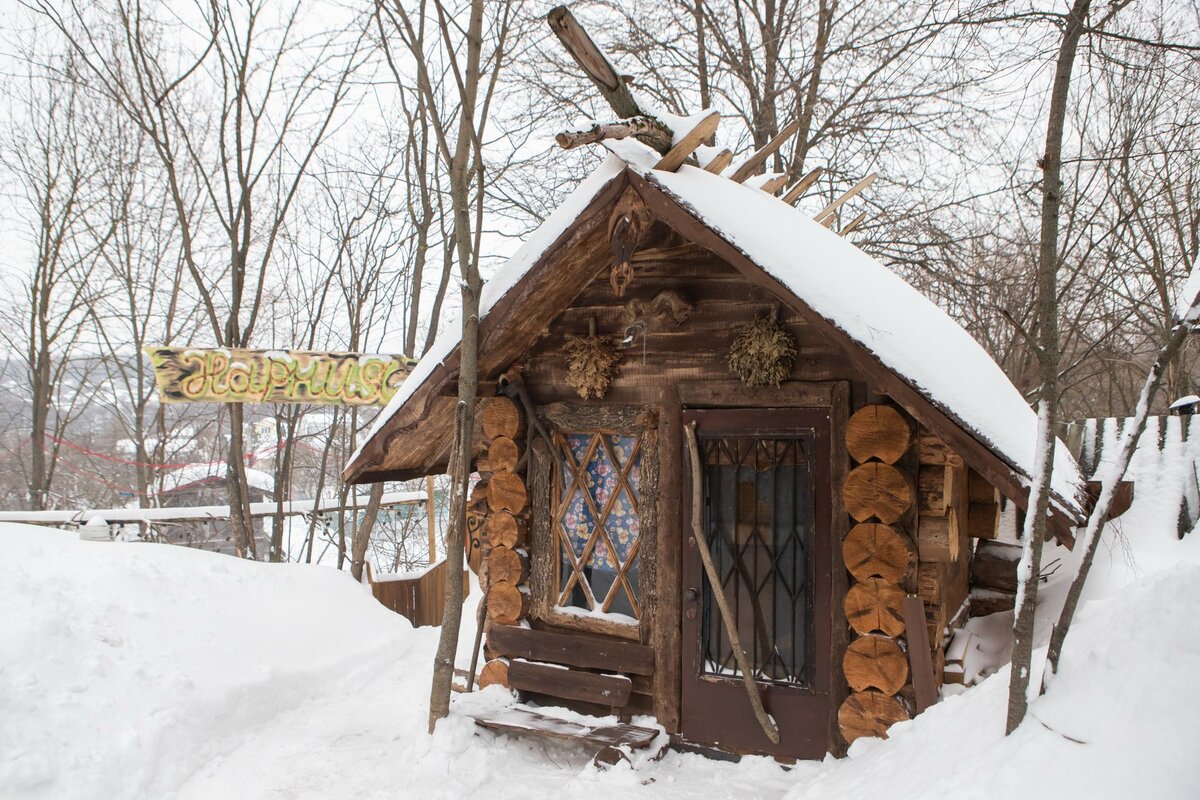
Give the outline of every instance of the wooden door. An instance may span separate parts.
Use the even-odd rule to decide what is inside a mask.
[[[828,409],[693,410],[684,412],[684,425],[695,421],[701,453],[703,516],[698,529],[703,531],[766,708],[780,727],[781,741],[773,746],[754,716],[721,615],[697,551],[691,517],[692,482],[686,469],[682,500],[682,675],[681,736],[689,742],[739,753],[761,753],[787,758],[822,758],[828,750],[833,706],[829,650],[831,645],[831,576],[830,413]]]

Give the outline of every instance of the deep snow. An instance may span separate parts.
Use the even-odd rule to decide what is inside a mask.
[[[1199,535],[1178,543],[1165,533],[1135,541],[1133,548],[1103,548],[1090,601],[1082,609],[1050,694],[1033,702],[1030,720],[1011,738],[1002,737],[1007,672],[936,706],[916,720],[893,727],[891,740],[857,742],[846,760],[803,763],[788,771],[761,757],[732,764],[671,752],[661,761],[599,774],[584,751],[477,733],[465,711],[507,702],[500,689],[455,698],[454,712],[433,737],[424,735],[429,676],[437,629],[414,630],[346,576],[326,567],[253,563],[168,545],[82,542],[67,532],[3,524],[0,540],[0,798],[193,798],[463,798],[478,790],[494,795],[702,798],[830,798],[879,795],[896,798],[1195,797],[1200,771],[1195,742],[1200,698],[1192,677],[1200,670]]]

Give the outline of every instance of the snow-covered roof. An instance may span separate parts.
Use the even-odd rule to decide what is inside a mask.
[[[226,462],[208,462],[188,465],[180,468],[168,471],[163,474],[163,492],[169,492],[179,490],[203,483],[225,480],[228,469]],[[247,467],[245,471],[248,486],[269,493],[274,492],[274,478],[270,473]]]
[[[1036,414],[989,354],[946,312],[888,268],[796,208],[763,191],[687,165],[671,173],[652,169],[660,156],[634,139],[604,142],[612,154],[526,242],[483,288],[480,319],[519,281],[619,171],[625,167],[649,181],[831,323],[1004,460],[1027,482],[1035,472]],[[460,325],[451,324],[404,382],[363,441],[364,446],[379,434],[434,370],[452,354],[459,343]],[[1052,489],[1071,516],[1079,515],[1083,483],[1081,473],[1065,444],[1057,447]],[[349,461],[354,466],[363,446]]]

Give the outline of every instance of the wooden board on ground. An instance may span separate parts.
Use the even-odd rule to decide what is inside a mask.
[[[487,729],[515,734],[532,735],[548,738],[585,743],[601,747],[627,746],[634,749],[645,749],[659,736],[659,730],[628,724],[591,726],[551,717],[522,707],[516,707],[493,714],[476,718],[476,724]]]

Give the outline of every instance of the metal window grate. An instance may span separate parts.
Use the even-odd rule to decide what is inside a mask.
[[[813,501],[813,435],[811,431],[785,436],[700,436],[703,467],[705,532],[715,565],[738,626],[738,632],[757,680],[786,684],[810,683],[810,640],[813,600],[807,553],[812,539]],[[703,582],[703,671],[709,675],[740,676],[740,671],[713,597],[707,576]]]

